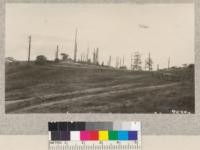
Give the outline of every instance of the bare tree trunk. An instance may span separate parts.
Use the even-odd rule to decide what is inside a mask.
[[[28,55],[28,64],[30,61],[31,49],[31,34],[29,37],[29,42]]]
[[[168,71],[170,67],[170,56],[168,59]]]
[[[75,37],[74,50],[74,62],[78,61],[77,60],[77,28],[75,32]]]

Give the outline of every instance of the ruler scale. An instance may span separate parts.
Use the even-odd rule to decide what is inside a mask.
[[[48,126],[49,130],[49,150],[141,150],[141,126],[140,122],[49,122]]]

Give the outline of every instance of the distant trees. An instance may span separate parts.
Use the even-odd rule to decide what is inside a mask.
[[[141,58],[141,54],[139,52],[135,52],[132,59],[132,70],[133,70],[137,71],[142,70],[142,65],[141,67],[142,63]]]
[[[141,55],[138,51],[134,53],[135,54],[131,56],[131,69],[134,71],[138,71],[142,70],[142,62]],[[147,58],[146,57],[144,64],[145,62],[145,69],[149,70],[150,71],[154,70],[153,69],[153,61],[150,55],[150,52]]]
[[[99,65],[99,48],[95,48],[97,49],[94,49],[93,56],[93,63],[97,65]]]
[[[60,55],[62,56],[62,60],[64,61],[68,59],[69,55],[65,53],[61,53]]]
[[[43,64],[47,63],[47,59],[44,55],[40,55],[36,57],[35,63],[39,65],[45,65]]]
[[[190,64],[189,63],[188,68],[190,68],[194,69],[194,64]]]
[[[20,62],[12,57],[6,57],[5,60],[5,64],[8,65],[19,65],[20,63]]]
[[[181,65],[185,68],[187,68],[188,65],[186,64]]]
[[[145,61],[145,68],[149,70],[147,71],[152,71],[153,69],[153,61],[151,57],[150,52],[149,54]]]

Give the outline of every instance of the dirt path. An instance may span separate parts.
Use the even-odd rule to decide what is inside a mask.
[[[71,92],[65,93],[51,94],[40,97],[44,99],[55,98],[65,96],[75,95],[80,94],[88,94],[92,93],[101,92],[115,90],[125,89],[130,88],[134,86],[138,86],[142,84],[140,83],[135,84],[131,83],[127,83],[129,84],[123,84],[111,86],[103,87],[92,88],[88,89],[82,90]],[[14,104],[27,101],[31,101],[35,98],[26,98],[28,99],[18,100],[12,100],[6,101],[6,104]]]
[[[71,99],[75,97],[81,97],[85,95],[92,95],[101,93],[115,90],[126,89],[134,87],[139,86],[142,84],[140,83],[130,83],[128,84],[122,84],[111,86],[104,87],[100,87],[88,89],[71,92],[54,94],[50,94],[43,96],[38,96],[25,99],[21,100],[18,100],[6,101],[6,108],[8,112],[12,112],[16,110],[16,111],[27,107],[38,105],[45,103],[53,102],[55,101],[57,102],[64,99]],[[134,78],[138,78],[137,76]]]
[[[172,87],[177,85],[180,83],[175,83],[165,84],[153,86],[139,87],[134,87],[138,85],[133,84],[129,83],[131,84],[126,84],[113,86],[109,87],[102,88],[88,89],[80,92],[76,91],[71,93],[63,94],[59,94],[50,96],[52,99],[54,96],[55,100],[51,101],[49,101],[47,100],[42,103],[37,104],[30,106],[22,108],[12,111],[12,113],[20,113],[25,112],[36,109],[41,109],[54,105],[67,105],[71,103],[82,102],[89,100],[96,97],[104,97],[116,94],[118,94],[126,92],[138,92],[142,90],[143,91],[149,91],[164,88],[168,87]],[[74,97],[69,99],[70,98],[64,98],[60,100],[56,100],[56,98],[62,95],[66,96],[73,93],[74,95]],[[9,103],[6,103],[6,105],[9,105]]]

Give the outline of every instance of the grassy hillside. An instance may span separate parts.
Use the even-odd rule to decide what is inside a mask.
[[[172,109],[179,110],[186,110],[194,113],[194,91],[193,70],[189,69],[182,69],[169,72],[176,77],[172,80],[162,76],[166,71],[154,72],[141,72],[121,71],[112,69],[83,67],[76,67],[65,65],[57,65],[53,64],[40,66],[32,64],[28,65],[24,64],[18,64],[16,65],[6,65],[6,112],[11,113],[22,113],[26,112],[30,113],[45,112],[43,113],[56,112],[98,112],[103,113],[107,112],[118,113],[152,113],[156,112],[169,113]]]

